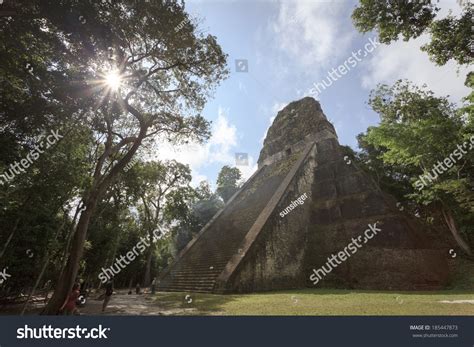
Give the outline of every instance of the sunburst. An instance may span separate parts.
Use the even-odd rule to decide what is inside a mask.
[[[120,87],[122,83],[122,77],[119,72],[118,70],[111,70],[105,74],[105,79],[104,81],[107,86],[113,91],[117,91]]]

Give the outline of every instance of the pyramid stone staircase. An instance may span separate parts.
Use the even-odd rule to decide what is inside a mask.
[[[166,272],[161,275],[158,287],[163,291],[179,291],[212,292],[217,278],[233,255],[241,253],[239,246],[254,223],[290,170],[297,159],[298,155],[293,155],[280,162],[262,166],[228,202],[222,211],[212,219],[198,235],[178,256],[178,261],[170,265]]]
[[[307,97],[291,103],[279,112],[268,132],[258,161],[259,169],[183,250],[160,276],[158,287],[160,291],[174,291],[228,293],[311,287],[310,278],[313,271],[326,263],[328,257],[341,251],[352,239],[363,233],[369,223],[377,223],[383,230],[353,256],[328,274],[320,283],[332,287],[374,289],[436,289],[446,284],[449,275],[446,252],[440,242],[435,242],[427,227],[414,218],[399,211],[393,198],[381,191],[377,184],[353,163],[347,162],[333,126],[327,119],[317,101]],[[307,202],[295,205],[295,201],[304,193],[308,196]],[[284,217],[280,212],[290,205],[296,206]]]

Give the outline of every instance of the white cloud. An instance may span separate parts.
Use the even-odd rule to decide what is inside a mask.
[[[157,156],[159,160],[175,160],[184,164],[188,164],[191,168],[196,169],[202,166],[206,161],[208,157],[208,148],[205,144],[201,145],[200,144],[192,143],[185,145],[176,146],[167,142],[161,142],[158,146]]]
[[[226,111],[220,107],[218,111],[218,117],[216,122],[212,124],[211,137],[209,141],[203,144],[193,143],[177,146],[163,141],[159,146],[158,158],[162,160],[169,160],[174,159],[185,164],[189,164],[191,168],[198,169],[205,165],[215,163],[227,163],[233,160],[234,157],[230,150],[237,145],[237,131],[235,126],[229,123],[225,115]]]
[[[175,160],[184,164],[188,164],[192,170],[193,179],[191,185],[196,186],[203,180],[209,180],[207,176],[201,173],[206,166],[213,164],[217,164],[235,166],[235,148],[238,144],[237,137],[237,130],[235,126],[229,122],[228,117],[229,110],[219,107],[217,120],[213,123],[211,131],[211,137],[208,142],[203,144],[193,143],[178,146],[165,142],[161,142],[158,146],[156,157],[161,160]],[[246,179],[252,175],[255,171],[257,166],[253,157],[249,156],[249,166],[239,166],[243,177]]]
[[[427,87],[440,96],[450,95],[451,101],[457,102],[469,93],[469,89],[463,85],[469,69],[460,67],[452,61],[443,66],[438,66],[429,60],[429,56],[424,52],[420,50],[421,46],[429,41],[429,35],[423,35],[415,40],[393,42],[389,45],[380,45],[371,58],[365,66],[366,70],[366,74],[362,77],[362,86],[367,89],[372,89],[379,83],[391,84],[400,79],[407,79],[419,85],[427,84]]]
[[[347,58],[351,45],[358,34],[354,27],[350,18],[353,8],[347,1],[329,0],[325,1],[282,1],[277,3],[278,9],[278,14],[268,25],[274,37],[274,42],[280,51],[287,55],[292,63],[276,61],[273,63],[278,66],[279,75],[286,76],[284,68],[291,64],[303,66],[312,75],[324,74],[327,69],[338,65],[340,61]],[[452,61],[442,67],[435,65],[425,52],[420,51],[420,47],[429,40],[429,35],[423,35],[417,39],[406,42],[401,40],[393,42],[389,45],[380,45],[377,49],[359,68],[366,73],[362,78],[362,88],[373,89],[377,83],[386,83],[390,84],[401,78],[410,80],[419,85],[426,83],[430,89],[439,95],[451,95],[451,101],[458,101],[469,93],[468,89],[464,85],[464,81],[468,68],[460,68]],[[450,0],[440,0],[436,5],[441,9],[435,18],[440,19],[450,14],[457,16],[462,12],[458,1]],[[306,95],[306,89],[296,91],[296,95],[300,97]],[[293,81],[297,78],[294,72],[291,77]]]
[[[460,67],[453,61],[449,61],[445,66],[438,66],[429,60],[428,54],[420,50],[421,46],[429,42],[430,38],[429,34],[424,34],[416,39],[406,42],[401,39],[388,45],[382,45],[378,47],[367,67],[367,73],[362,79],[362,86],[371,90],[378,83],[392,84],[399,79],[407,79],[419,85],[427,84],[427,87],[432,90],[439,96],[443,96],[450,95],[450,100],[454,102],[458,102],[470,92],[468,88],[464,86],[464,82],[469,69],[466,67]],[[438,20],[443,18],[450,14],[454,16],[459,16],[462,12],[462,8],[459,4],[459,1],[447,0],[441,0],[436,4],[440,9],[436,18]]]
[[[281,50],[300,63],[306,66],[314,66],[315,64],[323,67],[328,65],[346,51],[353,37],[352,31],[348,28],[341,25],[342,17],[350,15],[351,10],[344,1],[300,1],[298,2],[283,2],[279,3],[279,12],[275,21],[270,24],[270,26],[275,35],[276,42]]]
[[[228,110],[226,112],[223,108],[219,107],[217,121],[213,124],[212,135],[208,145],[210,162],[227,163],[234,160],[234,155],[230,150],[237,145],[237,131],[235,126],[229,123],[225,115]]]
[[[435,5],[440,8],[440,10],[437,14],[437,15],[436,19],[440,19],[445,17],[449,14],[456,16],[460,15],[462,12],[462,8],[464,8],[460,5],[461,1],[459,0],[454,1],[452,0],[442,0],[440,1],[438,0],[438,3]],[[471,1],[469,0],[463,0],[466,1]]]
[[[210,181],[207,176],[200,174],[197,172],[193,172],[191,184],[191,186],[195,187],[199,186],[199,183],[203,181],[208,181],[213,189],[213,182],[210,182]]]

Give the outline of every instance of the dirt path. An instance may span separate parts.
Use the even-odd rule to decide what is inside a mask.
[[[152,299],[150,294],[140,294],[142,295],[133,294],[129,295],[124,292],[117,292],[119,293],[114,293],[104,313],[101,312],[103,300],[96,300],[95,297],[90,297],[85,307],[80,308],[79,310],[82,315],[183,315],[196,314],[196,308],[175,308],[171,309],[162,307],[157,302]]]

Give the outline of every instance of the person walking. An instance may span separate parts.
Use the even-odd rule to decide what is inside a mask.
[[[76,314],[78,313],[76,305],[76,301],[80,295],[79,287],[79,283],[75,283],[73,286],[72,290],[68,297],[66,301],[63,305],[60,310],[64,315],[71,315]]]
[[[113,286],[113,282],[114,281],[110,280],[106,283],[105,288],[105,293],[104,300],[102,308],[102,312],[104,312],[110,300],[114,290]]]
[[[151,283],[151,294],[153,294],[154,295],[156,291],[156,279],[155,277]]]

